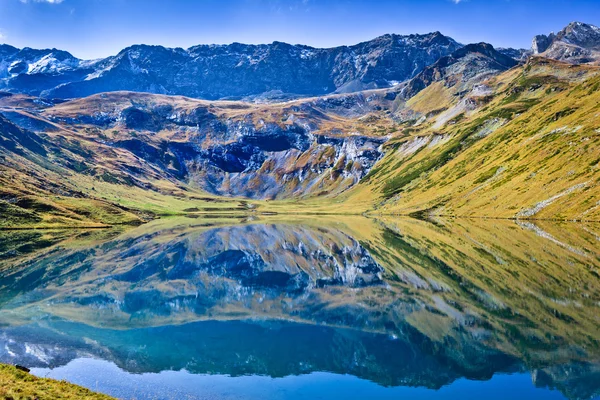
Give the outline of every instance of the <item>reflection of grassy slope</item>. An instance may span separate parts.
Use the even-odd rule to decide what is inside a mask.
[[[385,231],[370,245],[384,265],[398,265],[400,271],[411,270],[437,294],[432,295],[424,291],[415,291],[415,296],[433,304],[445,304],[450,311],[443,317],[424,309],[410,319],[420,330],[441,337],[441,329],[465,329],[475,336],[494,335],[488,338],[505,351],[525,355],[540,362],[547,355],[557,356],[577,353],[577,348],[597,354],[600,348],[596,332],[600,331],[600,321],[596,318],[600,296],[600,277],[598,273],[598,237],[588,227],[568,224],[559,227],[549,224],[536,228],[509,223],[492,223],[477,220],[444,222],[439,228],[426,222],[410,220],[384,220]],[[541,350],[536,354],[531,354],[533,349]],[[392,268],[391,274],[400,274]],[[437,289],[430,282],[437,282]]]
[[[319,265],[306,265],[305,260],[287,251],[298,246],[294,232],[314,230],[314,238],[326,248],[335,248],[352,238],[360,242],[385,269],[386,285],[358,289],[312,288],[308,297],[268,296],[232,293],[225,302],[211,302],[207,296],[203,312],[181,305],[177,310],[131,314],[112,301],[105,307],[95,308],[66,299],[86,298],[95,292],[116,300],[133,290],[152,290],[170,304],[188,296],[223,294],[229,284],[221,279],[200,282],[164,279],[160,274],[145,276],[141,282],[131,283],[99,278],[124,273],[143,263],[161,263],[160,254],[169,254],[165,262],[179,253],[175,244],[182,243],[203,247],[202,234],[216,227],[227,228],[239,223],[240,219],[224,218],[218,220],[169,218],[156,221],[127,231],[103,245],[92,241],[80,246],[76,240],[66,245],[67,253],[44,249],[27,258],[27,276],[41,280],[26,290],[31,290],[43,283],[46,297],[10,317],[27,320],[29,314],[43,312],[88,324],[110,326],[121,329],[132,326],[153,326],[209,319],[235,319],[253,316],[289,318],[299,321],[403,334],[405,324],[411,325],[439,344],[455,342],[457,346],[473,345],[473,340],[538,364],[551,360],[596,359],[600,353],[597,335],[600,323],[597,319],[600,289],[597,243],[600,233],[594,225],[539,225],[463,220],[439,221],[437,225],[410,219],[385,219],[378,221],[357,217],[342,218],[305,216],[301,217],[277,216],[246,222],[252,224],[277,224],[282,248],[279,256],[294,261],[287,264],[306,269],[310,275],[319,274]],[[278,262],[276,247],[265,249],[260,237],[247,237],[248,245],[258,249],[265,261]],[[4,289],[12,307],[20,309],[23,303],[12,285]],[[193,250],[186,255],[188,262],[195,259]],[[13,282],[27,283],[23,278]]]

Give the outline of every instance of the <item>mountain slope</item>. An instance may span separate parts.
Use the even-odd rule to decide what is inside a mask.
[[[101,139],[86,137],[86,132],[78,132],[39,117],[34,112],[20,111],[4,111],[0,118],[0,228],[11,227],[103,227],[116,224],[138,224],[153,218],[153,214],[176,213],[191,208],[202,210],[208,206],[212,210],[244,212],[246,205],[235,200],[217,200],[203,192],[180,183],[167,171],[159,170],[125,149],[107,147]],[[8,118],[24,125],[37,126],[38,133],[19,127]]]
[[[253,104],[234,102],[205,102],[186,98],[121,92],[100,95],[39,108],[24,119],[25,110],[6,112],[17,124],[34,126],[32,119],[52,127],[44,132],[45,139],[64,147],[82,146],[92,158],[80,161],[79,172],[67,166],[76,179],[75,187],[88,195],[138,209],[164,210],[166,198],[180,197],[178,210],[206,208],[186,205],[194,191],[255,199],[278,199],[286,202],[269,203],[266,209],[279,212],[326,212],[427,213],[518,218],[598,219],[600,210],[597,184],[599,155],[596,110],[599,99],[598,66],[574,66],[542,58],[533,58],[526,64],[495,75],[488,66],[506,69],[514,62],[509,59],[505,66],[482,53],[485,48],[452,59],[456,62],[438,70],[436,80],[424,81],[429,85],[407,100],[401,100],[402,87],[277,104]],[[235,199],[223,199],[222,207],[238,207]]]
[[[409,99],[434,82],[443,81],[446,87],[455,87],[454,92],[459,93],[471,90],[473,86],[499,73],[507,70],[518,64],[516,60],[497,51],[490,45],[486,43],[470,44],[454,52],[450,55],[441,58],[431,65],[426,67],[416,76],[409,81],[401,93],[405,98]]]
[[[350,197],[360,199],[368,195],[379,199],[375,212],[392,213],[428,213],[469,216],[485,216],[518,218],[600,219],[600,197],[598,164],[600,160],[600,126],[597,119],[600,101],[600,69],[596,67],[574,66],[540,58],[533,58],[523,67],[510,70],[488,81],[483,96],[479,87],[461,101],[448,104],[446,111],[428,116],[417,126],[405,129],[403,134],[389,142],[385,158],[377,165]],[[456,109],[461,103],[472,104],[452,119],[448,119],[448,110]],[[425,98],[437,95],[437,89],[431,86],[419,94]]]

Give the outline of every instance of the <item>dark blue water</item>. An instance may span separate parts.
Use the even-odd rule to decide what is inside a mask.
[[[248,376],[234,377],[223,375],[203,375],[192,374],[186,371],[165,371],[158,373],[133,374],[125,372],[114,364],[102,360],[81,358],[73,361],[65,366],[54,369],[34,369],[34,374],[60,379],[67,379],[86,387],[107,392],[117,397],[127,398],[194,399],[250,399],[254,400],[269,399],[367,399],[371,398],[384,399],[462,399],[475,397],[484,397],[489,400],[520,399],[564,399],[560,392],[535,387],[529,374],[521,373],[507,375],[499,374],[486,381],[458,380],[451,385],[435,390],[417,387],[385,387],[370,381],[349,375],[343,375],[324,372],[315,372],[304,375],[292,375],[280,378],[260,376]]]
[[[600,281],[597,226],[561,226],[476,222],[429,223],[411,220],[378,221],[356,218],[345,221],[212,221],[168,220],[125,231],[68,232],[36,232],[0,236],[0,362],[26,365],[37,375],[66,380],[123,399],[389,399],[393,398],[436,399],[480,398],[493,399],[598,399],[600,394]]]

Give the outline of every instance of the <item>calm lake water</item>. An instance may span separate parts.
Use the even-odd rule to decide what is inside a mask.
[[[481,220],[443,220],[428,222],[411,219],[370,219],[359,217],[271,217],[253,218],[166,218],[137,228],[87,231],[34,231],[0,232],[0,362],[25,365],[36,375],[62,379],[124,399],[397,399],[458,399],[475,397],[490,399],[600,399],[600,224],[560,224]]]

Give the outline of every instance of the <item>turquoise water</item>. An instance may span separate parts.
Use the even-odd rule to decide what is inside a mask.
[[[597,226],[516,224],[512,222],[458,221],[434,224],[413,220],[371,220],[356,218],[345,221],[278,221],[168,220],[125,231],[65,232],[36,232],[0,236],[0,362],[25,365],[36,375],[66,380],[122,399],[458,399],[466,398],[509,399],[598,399],[600,392],[600,288]]]

